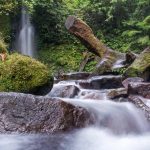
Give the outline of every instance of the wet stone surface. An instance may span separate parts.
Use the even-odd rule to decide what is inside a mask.
[[[83,108],[74,106],[66,102],[62,101],[59,99],[55,99],[43,97],[38,97],[31,95],[27,94],[9,93],[0,93],[0,133],[11,133],[15,132],[24,133],[51,133],[55,132],[68,131],[73,129],[76,128],[84,127],[92,123],[92,119],[91,116],[87,110]]]
[[[118,88],[122,87],[122,76],[114,76],[108,75],[110,76],[99,76],[91,77],[90,79],[86,80],[79,80],[77,83],[82,87],[80,88],[89,89],[109,89]]]

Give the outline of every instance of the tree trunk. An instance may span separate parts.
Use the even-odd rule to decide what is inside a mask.
[[[101,58],[102,59],[98,66],[97,67],[97,72],[101,74],[108,71],[111,71],[114,64],[115,64],[118,59],[120,60],[121,58],[122,62],[125,60],[125,55],[121,53],[117,52],[114,51],[109,48],[94,36],[92,29],[84,22],[80,19],[75,17],[76,16],[69,16],[66,21],[65,25],[68,31],[78,38],[85,47],[91,52],[95,54]]]

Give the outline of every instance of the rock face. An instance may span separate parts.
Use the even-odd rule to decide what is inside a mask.
[[[109,75],[111,76],[97,76],[93,77],[88,80],[84,81],[85,80],[78,81],[78,83],[82,88],[87,89],[109,89],[118,88],[122,87],[122,77],[120,76],[113,76]]]
[[[80,90],[79,89],[79,88],[74,85],[65,85],[57,84],[55,85],[54,86],[51,91],[48,95],[48,96],[53,97],[70,98],[72,98],[76,96]]]
[[[0,133],[12,133],[16,132],[23,133],[49,133],[61,131],[66,131],[70,130],[74,128],[84,127],[92,122],[91,115],[84,109],[80,107],[76,107],[72,105],[58,99],[55,99],[43,97],[38,97],[31,95],[22,94],[10,93],[0,93]]]
[[[128,94],[131,95],[131,94],[138,95],[142,96],[142,97],[150,99],[150,83],[142,82],[138,82],[134,83],[130,83],[128,89]]]

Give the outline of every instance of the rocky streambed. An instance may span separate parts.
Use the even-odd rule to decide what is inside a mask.
[[[36,96],[28,94],[16,93],[0,93],[0,130],[1,136],[0,149],[8,150],[9,141],[12,146],[9,150],[41,150],[39,149],[48,150],[73,150],[77,149],[82,150],[86,149],[89,150],[105,150],[114,145],[114,149],[117,150],[118,144],[126,150],[145,150],[149,149],[150,144],[146,142],[150,139],[150,94],[149,92],[150,84],[141,78],[129,78],[125,80],[120,76],[109,75],[99,76],[86,73],[74,73],[72,74],[65,74],[58,78],[55,78],[55,83],[51,91],[45,96]],[[124,148],[124,142],[128,143]],[[136,141],[141,138],[140,142]],[[136,142],[138,143],[137,145],[133,144]]]

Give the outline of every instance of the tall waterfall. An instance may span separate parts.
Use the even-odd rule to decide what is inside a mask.
[[[21,29],[20,29],[18,38],[17,43],[17,49],[21,54],[26,55],[33,57],[35,56],[35,34],[33,25],[32,25],[30,20],[30,16],[26,7],[22,7],[21,16]]]

